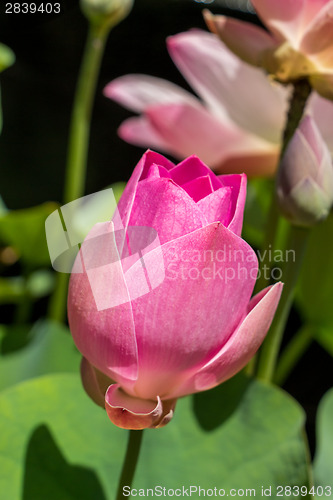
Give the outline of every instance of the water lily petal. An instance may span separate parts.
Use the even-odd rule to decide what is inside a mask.
[[[243,219],[246,197],[247,179],[245,174],[239,175],[229,175],[223,176],[223,185],[232,189],[232,193],[230,211],[230,219],[227,226],[232,232],[240,236],[242,229]]]
[[[163,417],[163,408],[162,403],[159,397],[157,397],[157,401],[143,400],[129,395],[124,392],[118,384],[109,386],[105,396],[105,407],[108,415],[111,421],[120,428],[138,430],[155,427]]]
[[[252,299],[248,308],[248,313],[237,329],[218,353],[203,367],[179,388],[173,395],[177,397],[191,393],[210,389],[230,378],[244,367],[253,356],[261,344],[269,328],[279,301],[282,290],[282,283],[277,283],[276,285],[266,288]]]
[[[296,46],[301,35],[302,21],[302,14],[308,1],[309,0],[287,0],[283,1],[269,0],[252,0],[252,3],[256,11],[265,25],[269,28],[280,41],[287,40],[293,41],[294,45]]]
[[[148,150],[142,157],[135,168],[131,177],[127,184],[118,204],[118,210],[116,215],[116,219],[119,219],[118,215],[121,214],[121,227],[127,227],[137,187],[139,181],[147,175],[151,166],[155,164],[162,166],[169,170],[174,167],[174,164],[161,155],[152,151]],[[116,230],[119,226],[115,223]],[[112,220],[115,220],[115,215]]]
[[[195,202],[186,192],[172,180],[164,178],[155,179],[149,178],[140,182],[137,188],[135,199],[133,204],[129,221],[129,226],[145,226],[156,230],[161,244],[176,238],[207,225],[208,221],[204,213],[200,209]]]
[[[278,143],[287,107],[285,90],[276,85],[269,83],[264,72],[244,63],[220,42],[216,35],[197,30],[174,35],[168,39],[168,49],[173,60],[188,81],[208,106],[210,112],[225,123],[227,117],[244,129],[270,142]],[[249,99],[249,87],[252,93]]]
[[[133,117],[126,120],[118,127],[118,135],[125,141],[131,144],[142,147],[147,147],[148,143],[151,148],[164,152],[172,152],[172,146],[163,138],[150,121],[148,117],[144,116]]]
[[[237,152],[246,149],[258,148],[263,147],[261,141],[253,135],[239,128],[228,119],[219,119],[208,111],[199,103],[195,106],[184,103],[153,107],[146,110],[146,115],[152,128],[154,129],[156,134],[168,147],[176,157],[183,158],[193,154],[199,157],[209,166],[214,167],[225,159]]]
[[[137,349],[131,305],[121,264],[113,235],[113,226],[109,223],[95,225],[81,247],[77,259],[81,259],[85,267],[85,272],[71,274],[68,296],[68,315],[71,333],[78,348],[85,358],[96,368],[106,374],[112,379],[130,384],[136,379],[137,371]],[[109,335],[111,330],[114,335]]]
[[[139,367],[138,381],[135,387],[136,393],[145,398],[153,398],[157,393],[163,398],[167,398],[173,387],[186,375],[186,371],[194,367],[197,369],[221,349],[244,314],[255,283],[257,271],[257,259],[254,252],[247,243],[220,224],[214,223],[161,246],[166,277],[161,285],[132,302],[138,347]],[[152,274],[160,272],[160,264],[156,259],[156,249],[145,256],[145,264]],[[134,279],[137,268],[137,263],[128,272],[132,271]],[[201,314],[209,306],[210,316]],[[233,299],[237,295],[237,302]]]
[[[311,96],[310,96],[306,112],[313,117],[320,131],[322,136],[328,147],[333,156],[333,136],[332,132],[333,116],[333,102],[330,101],[319,96],[316,92],[312,92]],[[333,77],[332,79],[332,85],[333,83]]]
[[[333,100],[333,72],[330,71],[316,74],[310,76],[309,80],[312,87],[316,90],[318,94],[327,99]]]
[[[145,111],[147,107],[159,104],[186,103],[194,102],[195,98],[188,92],[176,85],[163,79],[146,75],[136,74],[131,74],[117,78],[107,85],[104,90],[104,95],[109,98],[114,100],[125,107],[136,112],[140,113]]]
[[[89,396],[95,403],[103,408],[105,407],[105,394],[108,388],[113,382],[112,380],[103,373],[96,369],[87,359],[83,357],[81,361],[80,368],[81,378],[83,386],[86,392]]]
[[[229,17],[220,15],[213,15],[209,10],[204,10],[203,14],[207,25],[211,32],[215,33],[225,44],[230,50],[244,61],[252,65],[257,66],[261,65],[263,52],[269,50],[274,50],[278,44],[274,37],[262,28],[258,27],[253,24]]]
[[[317,54],[318,61],[328,68],[332,68],[333,56],[333,45],[332,41],[333,19],[333,1],[326,4],[318,13],[318,14],[307,27],[303,37],[300,49],[305,54],[310,55]]]

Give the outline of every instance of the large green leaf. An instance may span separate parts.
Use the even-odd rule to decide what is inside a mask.
[[[317,451],[314,463],[314,478],[316,487],[324,486],[324,495],[317,495],[317,497],[322,496],[333,499],[333,415],[333,389],[332,389],[326,393],[321,402],[318,410],[317,423]],[[330,491],[331,495],[327,495]]]
[[[75,347],[71,336],[67,328],[58,323],[49,321],[39,321],[29,333],[30,343],[18,351],[7,353],[0,356],[0,389],[8,387],[24,380],[45,374],[57,372],[78,372],[81,357]],[[2,335],[7,340],[2,339],[2,343],[12,344],[17,336],[20,334],[16,329],[8,327]],[[3,325],[0,333],[6,328]],[[2,352],[10,350],[8,349],[2,349]]]
[[[12,246],[27,265],[32,266],[50,265],[50,260],[49,253],[47,248],[45,232],[45,219],[57,208],[57,204],[49,202],[36,207],[19,210],[9,211],[0,216],[0,239],[5,243]]]
[[[256,488],[256,496],[261,496],[261,487],[272,487],[271,497],[276,498],[276,485],[308,485],[306,447],[302,436],[304,419],[303,412],[293,400],[280,390],[255,382],[247,382],[238,377],[218,388],[195,398],[195,417],[192,410],[192,398],[185,398],[178,402],[173,421],[162,429],[145,431],[142,451],[134,485],[136,489],[160,486],[168,489],[195,486],[203,488]],[[103,410],[93,404],[84,393],[78,375],[56,374],[25,382],[3,392],[0,401],[0,491],[5,491],[7,499],[14,500],[23,500],[88,500],[113,500],[124,456],[128,432],[112,425]],[[207,425],[210,414],[214,417],[214,425]]]
[[[325,221],[312,229],[310,235],[299,281],[297,293],[297,301],[302,313],[306,320],[315,324],[326,325],[333,325],[333,309],[332,305],[333,287],[333,213]]]

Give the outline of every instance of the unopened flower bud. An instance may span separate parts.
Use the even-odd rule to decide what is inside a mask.
[[[105,22],[111,26],[118,24],[122,20],[128,15],[133,5],[134,0],[80,0],[81,8],[83,12],[90,22],[97,24],[101,24]]]
[[[5,45],[1,43],[0,44],[0,72],[1,72],[12,65],[15,61],[15,56],[11,49]]]
[[[330,153],[315,123],[310,116],[306,116],[296,131],[287,148],[279,169],[277,193],[280,206],[283,213],[294,225],[305,226],[310,226],[326,218],[333,204],[333,167]]]

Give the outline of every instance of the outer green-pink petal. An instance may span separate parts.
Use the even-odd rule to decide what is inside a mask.
[[[319,94],[323,97],[332,101],[333,99],[333,70],[332,72],[322,73],[315,74],[310,76],[310,82],[312,86],[317,92]]]
[[[176,401],[162,401],[158,395],[154,400],[145,400],[130,396],[122,391],[121,387],[118,384],[109,386],[105,396],[105,407],[110,420],[119,427],[126,429],[139,430],[147,428],[161,427],[167,424],[172,417]]]

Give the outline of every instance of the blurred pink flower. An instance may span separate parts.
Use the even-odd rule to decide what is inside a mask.
[[[326,218],[330,212],[333,202],[333,168],[331,155],[313,119],[309,116],[305,116],[289,143],[279,168],[277,180],[277,193],[281,210],[292,223],[301,226],[311,226]]]
[[[136,167],[119,203],[119,213],[112,222],[96,225],[83,244],[78,258],[83,258],[85,245],[94,242],[95,261],[89,272],[98,277],[101,296],[111,296],[118,287],[127,290],[128,300],[113,307],[98,309],[90,284],[88,271],[72,274],[69,287],[68,310],[70,328],[77,347],[83,355],[82,378],[85,389],[95,402],[105,407],[111,421],[120,427],[135,429],[164,426],[172,417],[177,398],[214,387],[232,376],[245,366],[261,344],[271,323],[281,293],[282,283],[267,288],[251,299],[259,265],[254,250],[240,237],[246,192],[246,177],[242,175],[217,176],[194,155],[176,166],[158,154],[148,151]],[[146,228],[157,232],[160,244],[152,249],[143,250],[135,255],[127,236],[120,242],[116,234],[112,234],[120,219],[126,230]],[[105,257],[110,254],[106,241],[117,241],[118,261],[107,264]],[[142,269],[151,287],[138,295],[137,284],[142,278]],[[157,287],[153,281],[162,274],[164,278]],[[101,240],[99,236],[111,234],[114,238]]]
[[[209,166],[220,173],[245,172],[249,175],[271,175],[275,170],[279,152],[281,136],[287,109],[287,91],[279,85],[268,81],[263,71],[244,63],[237,57],[213,34],[198,30],[193,30],[170,37],[167,42],[169,52],[173,60],[186,79],[200,97],[202,101],[183,89],[165,80],[145,75],[128,75],[118,78],[107,85],[104,91],[105,95],[141,115],[127,120],[120,126],[119,135],[126,141],[139,146],[149,147],[172,154],[177,158],[182,159],[192,154],[199,156]]]
[[[141,115],[126,120],[119,128],[119,135],[128,142],[145,147],[150,147],[172,154],[180,160],[194,153],[216,171],[222,173],[245,172],[249,175],[270,175],[275,172],[279,154],[281,137],[286,117],[288,90],[279,85],[269,81],[261,69],[254,68],[243,62],[230,51],[215,35],[197,29],[168,38],[168,47],[172,58],[188,81],[200,96],[202,101],[183,89],[165,80],[145,75],[126,75],[111,82],[105,89],[105,95]],[[307,112],[313,115],[324,138],[333,152],[331,121],[333,117],[333,104],[313,93]]]
[[[264,24],[271,32],[268,32],[261,28],[246,22],[223,16],[213,16],[209,11],[205,12],[206,21],[211,31],[218,34],[223,42],[236,54],[245,61],[264,68],[282,82],[288,82],[301,78],[308,77],[313,88],[324,97],[333,99],[333,0],[252,0],[253,6]]]

